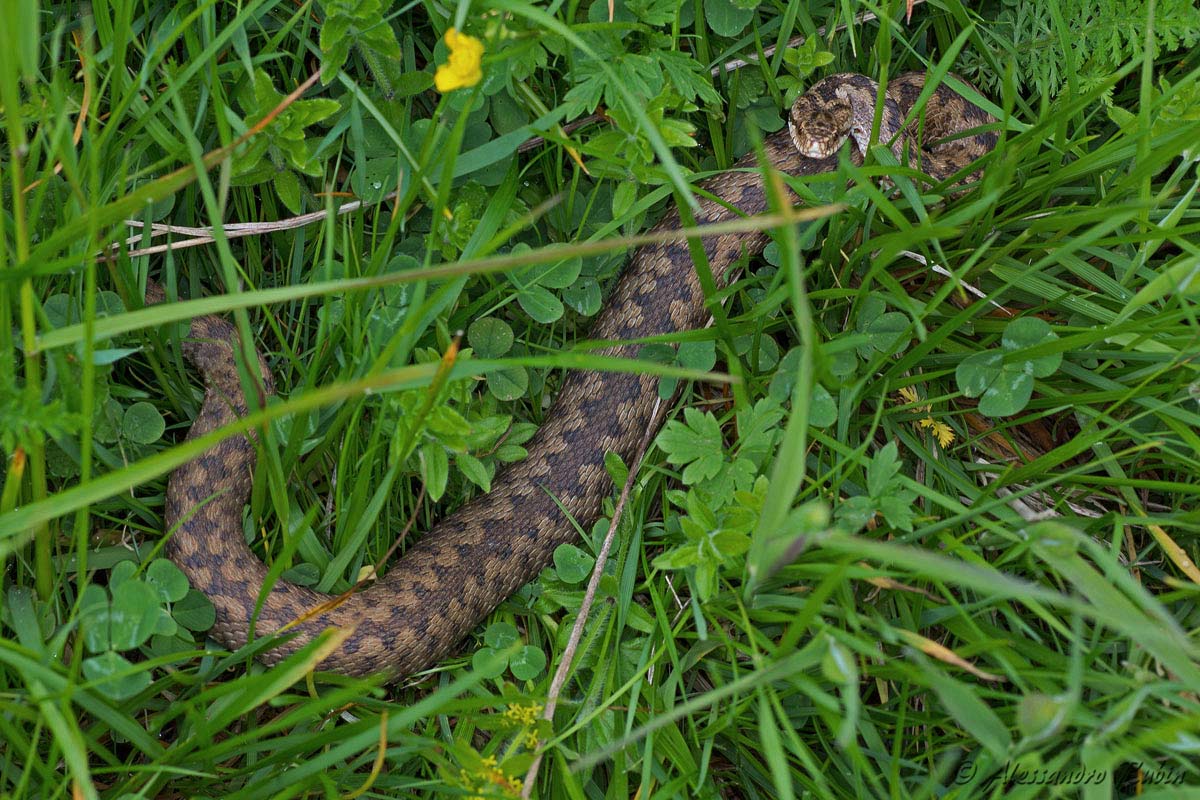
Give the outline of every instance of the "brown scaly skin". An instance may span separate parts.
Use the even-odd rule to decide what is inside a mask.
[[[435,663],[490,611],[549,563],[555,547],[576,537],[567,514],[588,530],[612,488],[602,462],[610,450],[628,461],[647,430],[662,422],[654,416],[657,377],[576,371],[569,375],[552,410],[528,447],[529,457],[505,470],[494,482],[492,491],[459,509],[423,536],[378,582],[331,609],[288,629],[296,635],[260,657],[266,664],[276,663],[331,625],[355,630],[339,649],[320,663],[323,669],[354,675],[384,672],[395,680]],[[245,645],[267,569],[243,541],[242,518],[256,460],[255,446],[247,437],[230,437],[171,474],[166,499],[167,553],[217,608],[213,636],[231,649]],[[592,339],[622,341],[704,327],[709,317],[687,246],[683,242],[640,247],[591,332]],[[798,100],[788,128],[765,141],[766,156],[775,169],[794,175],[811,175],[835,169],[837,159],[800,156],[793,139],[799,135],[823,141],[825,157],[837,152],[850,120],[871,122],[875,85],[861,76],[839,75],[820,81]],[[222,318],[194,318],[184,353],[203,376],[207,393],[188,437],[199,437],[247,413],[231,348],[236,329]],[[331,599],[328,595],[278,580],[264,599],[255,625],[256,635],[267,636]],[[995,143],[991,133],[945,145],[935,157],[910,147],[902,136],[895,147],[939,181],[980,156]],[[924,131],[942,137],[987,123],[991,118],[947,89],[941,87],[928,103]],[[758,172],[731,172],[706,181],[701,188],[749,216],[768,208]],[[715,279],[724,283],[729,266],[745,252],[759,252],[769,239],[764,232],[708,237],[703,243]],[[885,110],[881,138],[896,133],[924,78],[906,75],[896,79]],[[720,203],[701,199],[696,223],[713,223],[738,216]],[[603,352],[634,359],[640,346],[624,344]],[[271,375],[262,356],[261,394],[273,392]],[[655,230],[679,228],[679,213],[669,213]],[[756,168],[752,155],[737,163],[740,168]],[[152,286],[148,301],[161,300],[161,290]],[[850,112],[838,122],[841,105]]]

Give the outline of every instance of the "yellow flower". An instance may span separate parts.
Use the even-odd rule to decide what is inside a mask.
[[[955,440],[954,430],[946,423],[936,420],[931,416],[926,416],[915,423],[922,429],[932,429],[933,434],[941,447],[945,448]],[[918,411],[931,412],[931,406],[927,404],[919,404],[920,399],[913,387],[904,387],[898,390],[901,397],[907,404],[915,405]]]
[[[499,765],[495,756],[488,756],[480,759],[478,764],[474,770],[460,769],[459,778],[460,787],[469,792],[469,800],[483,800],[496,797],[513,798],[519,797],[524,786],[521,779],[507,775]]]
[[[483,46],[481,41],[468,35],[459,33],[455,28],[449,28],[445,35],[445,41],[450,51],[448,63],[437,68],[435,75],[435,84],[438,91],[444,93],[460,88],[473,86],[479,82],[482,76],[481,65]]]
[[[542,711],[543,707],[537,704],[532,704],[528,705],[510,705],[506,710],[504,715],[512,724],[519,725],[531,725],[536,723],[538,716]]]
[[[899,388],[899,393],[901,397],[906,403],[913,404],[917,403],[918,399],[919,399],[915,389],[910,386]]]
[[[927,429],[931,429],[940,446],[944,448],[955,441],[955,435],[952,428],[944,422],[935,420],[931,417],[926,417],[918,421],[918,425],[922,428]]]

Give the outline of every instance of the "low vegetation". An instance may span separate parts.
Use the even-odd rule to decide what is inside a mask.
[[[655,798],[1186,796],[1200,786],[1200,370],[1200,11],[1187,0],[891,3],[624,0],[538,5],[521,0],[387,5],[375,0],[43,3],[12,0],[0,26],[0,264],[0,798],[520,797]],[[669,206],[785,126],[787,104],[817,78],[842,70],[888,76],[913,69],[964,75],[1000,122],[984,176],[965,193],[918,186],[877,154],[795,185],[810,204],[839,210],[797,225],[759,221],[773,241],[719,297],[717,324],[645,347],[641,367],[658,369],[675,409],[639,466],[609,459],[614,492],[605,517],[485,621],[452,658],[398,685],[313,673],[320,643],[269,669],[208,639],[214,609],[161,552],[167,474],[194,452],[184,440],[201,393],[178,348],[189,314],[230,314],[267,356],[283,399],[265,408],[263,453],[245,523],[250,542],[286,579],[336,592],[352,586],[410,524],[417,532],[489,488],[498,468],[522,458],[567,369],[596,363],[586,333],[631,246]],[[591,604],[584,597],[629,472],[631,491]],[[140,305],[147,276],[199,305]],[[583,613],[582,638],[568,659],[572,628]],[[450,378],[428,366],[453,356]]]

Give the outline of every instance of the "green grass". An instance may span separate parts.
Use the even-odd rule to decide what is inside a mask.
[[[642,798],[1186,796],[1200,786],[1200,589],[1200,374],[1198,364],[1200,22],[1169,1],[1152,29],[1117,1],[1095,5],[1123,23],[1121,41],[1105,39],[1064,0],[1025,20],[987,4],[924,3],[905,24],[903,4],[763,3],[751,15],[727,0],[621,3],[610,26],[606,4],[411,4],[374,12],[368,4],[93,2],[92,9],[14,1],[0,9],[3,205],[0,258],[0,797],[511,797],[540,753],[533,794],[546,798]],[[330,637],[269,670],[205,639],[211,610],[160,558],[165,476],[207,442],[184,443],[200,393],[178,350],[179,324],[200,313],[230,314],[268,356],[282,399],[244,421],[267,432],[245,525],[258,552],[284,576],[338,592],[384,555],[410,520],[420,531],[483,490],[502,463],[517,459],[569,367],[634,368],[686,383],[674,413],[639,469],[552,723],[539,720],[608,526],[599,524],[505,604],[444,663],[394,687],[311,672]],[[693,180],[723,169],[783,123],[785,103],[819,76],[838,71],[894,74],[920,68],[961,72],[985,91],[1002,135],[981,182],[961,197],[925,191],[877,158],[796,186],[809,201],[845,207],[815,222],[749,221],[775,239],[728,290],[716,326],[657,343],[637,365],[611,365],[588,348],[586,328],[634,243]],[[211,244],[102,261],[96,254],[137,231],[125,219],[214,229]],[[442,96],[431,87],[449,25],[485,41],[482,84]],[[974,368],[1033,376],[1031,398],[1004,397],[1011,413],[984,417],[960,380]],[[290,229],[242,237],[234,226],[335,207],[357,196],[363,208]],[[872,10],[883,17],[823,37],[796,57],[764,50]],[[291,105],[280,102],[322,63],[321,25],[340,13],[352,28],[325,41],[327,76]],[[139,283],[149,275],[189,302],[139,308]],[[463,353],[443,383],[437,366],[461,329]],[[563,131],[600,102],[607,118]],[[628,465],[613,464],[612,515]],[[735,58],[755,63],[710,77],[710,69]],[[955,441],[939,445],[930,421],[949,427]]]

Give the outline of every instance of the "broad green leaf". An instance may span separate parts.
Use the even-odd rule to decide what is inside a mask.
[[[160,602],[173,603],[183,599],[188,592],[189,584],[186,576],[176,565],[167,559],[157,558],[148,565],[145,576],[146,581],[155,589]]]
[[[114,649],[120,651],[136,648],[144,642],[154,633],[161,606],[156,590],[140,579],[132,578],[112,588],[112,601],[110,611],[110,641]]]
[[[518,680],[532,680],[542,673],[546,666],[547,660],[544,652],[539,648],[527,645],[519,649],[509,660],[509,669]]]
[[[158,441],[165,431],[165,421],[161,414],[152,403],[141,401],[130,406],[123,415],[122,430],[126,437],[139,444],[147,445]]]
[[[577,584],[588,578],[595,563],[595,559],[573,544],[566,543],[558,546],[555,550],[553,556],[556,574],[559,579],[569,584]]]
[[[437,442],[427,442],[419,449],[420,468],[427,492],[431,500],[438,501],[444,494],[447,486],[449,473],[449,459],[444,446]]]
[[[562,302],[552,293],[544,287],[534,285],[521,290],[517,296],[519,305],[536,321],[543,324],[548,324],[556,321],[562,317],[564,310]]]
[[[172,614],[178,623],[191,631],[202,632],[209,630],[215,622],[215,610],[212,604],[204,594],[194,589],[190,589],[183,599],[173,605]]]
[[[501,653],[492,647],[482,647],[472,655],[472,670],[485,677],[490,678],[499,677],[505,670],[507,666],[507,661],[501,657]]]
[[[118,701],[130,698],[147,688],[151,682],[149,670],[144,667],[136,667],[127,659],[112,650],[83,660],[83,672],[87,679],[95,683],[98,690],[110,698]]]
[[[467,453],[459,453],[455,455],[455,463],[466,478],[486,492],[491,491],[491,474],[486,466],[478,459]]]
[[[506,622],[498,622],[490,625],[485,629],[483,639],[488,646],[496,650],[503,650],[517,643],[520,639],[519,633],[514,626]]]
[[[89,583],[84,589],[80,601],[80,624],[85,647],[89,652],[100,653],[110,648],[110,636],[109,619],[110,599],[107,591],[101,586]]]
[[[705,19],[710,29],[718,35],[731,38],[740,35],[746,29],[754,15],[753,7],[749,8],[744,7],[744,3],[733,0],[704,0]]]
[[[472,322],[468,329],[467,334],[468,343],[479,357],[485,359],[494,359],[502,357],[512,348],[515,338],[512,328],[507,322],[494,317],[483,317]]]

